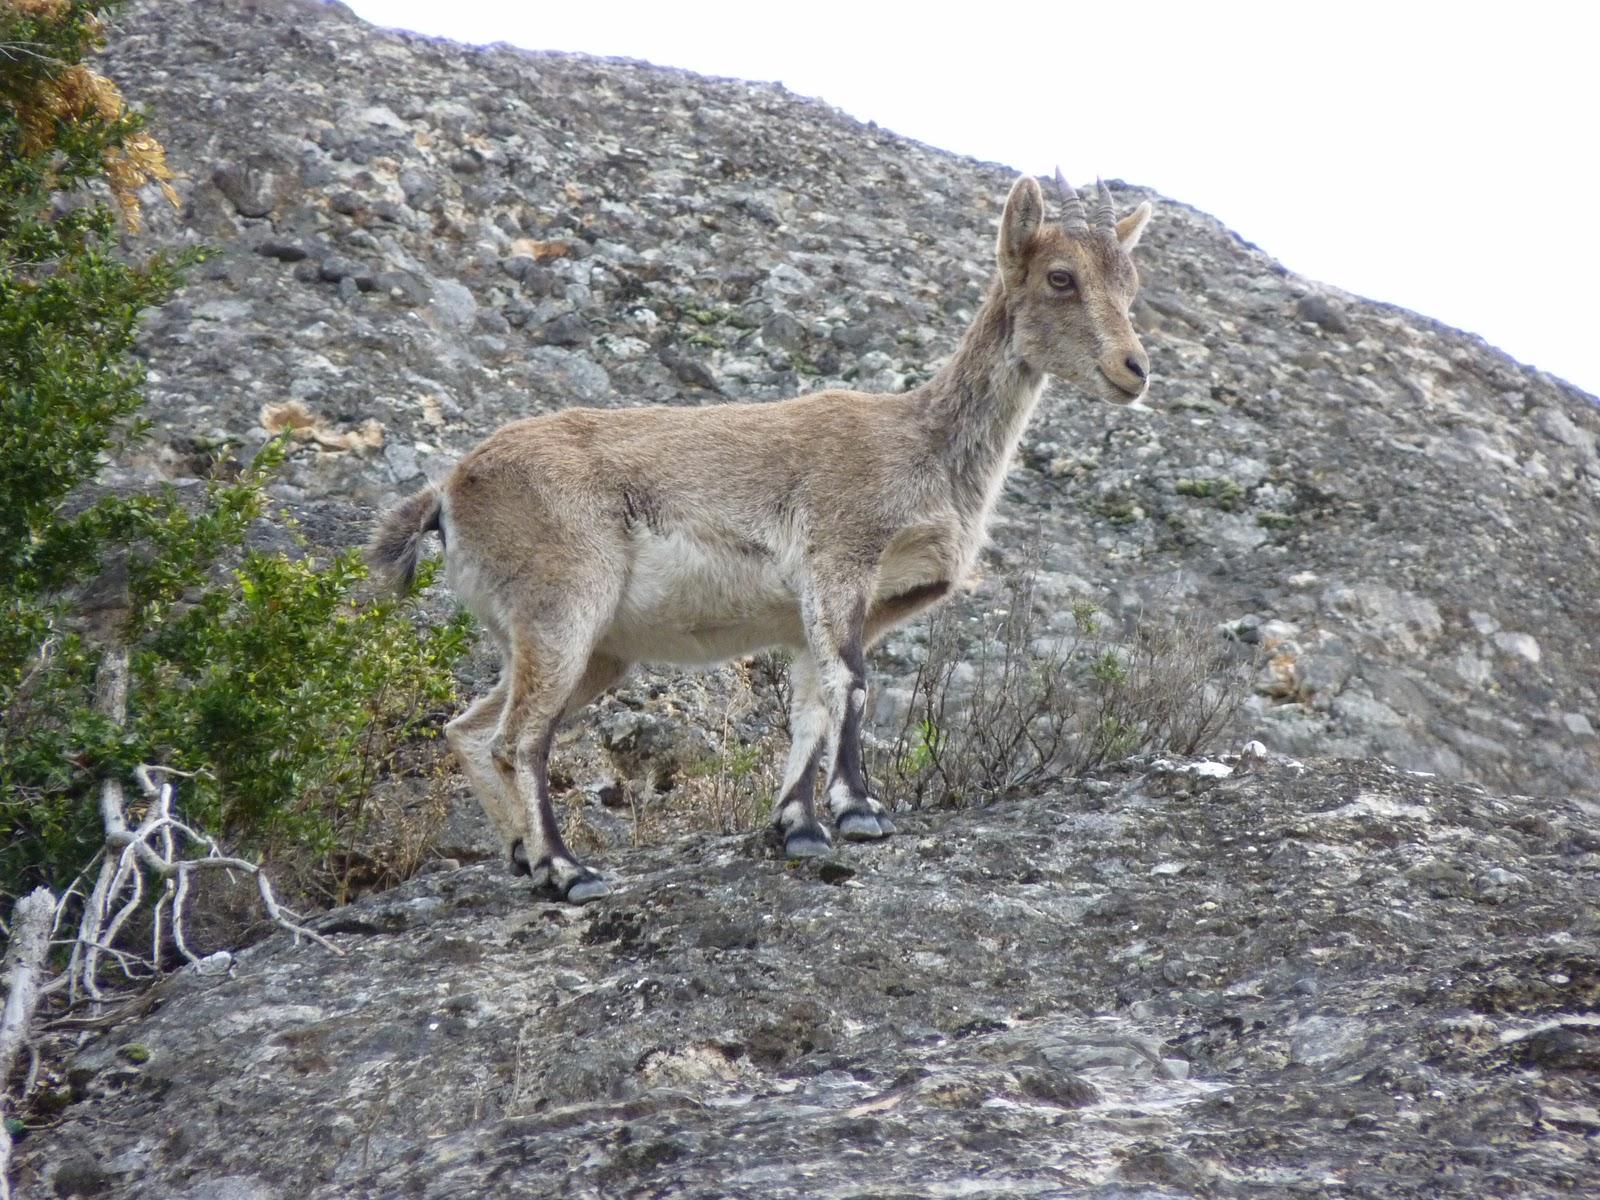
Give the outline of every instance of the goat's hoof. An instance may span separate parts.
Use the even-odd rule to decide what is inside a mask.
[[[582,905],[609,895],[612,890],[611,884],[596,874],[584,869],[583,874],[573,879],[567,884],[562,898],[567,904]]]
[[[613,890],[611,884],[590,869],[565,858],[558,859],[547,856],[534,863],[530,862],[523,842],[519,839],[513,845],[511,851],[513,871],[517,874],[528,876],[535,890],[552,900],[577,905],[582,905],[606,896]]]
[[[797,828],[787,833],[784,838],[784,856],[789,859],[800,859],[826,857],[832,853],[832,844],[828,834],[820,825],[813,824]]]
[[[585,867],[566,861],[554,861],[547,859],[534,867],[530,874],[536,890],[551,900],[580,906],[611,894],[611,885],[599,875]]]
[[[895,826],[886,814],[862,809],[845,811],[836,818],[836,828],[839,836],[848,841],[866,841],[881,840],[895,832]]]

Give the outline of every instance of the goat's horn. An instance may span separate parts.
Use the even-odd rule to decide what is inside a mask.
[[[1095,209],[1095,223],[1098,227],[1115,233],[1116,221],[1115,208],[1111,193],[1103,181],[1097,179],[1097,189],[1098,197]]]
[[[1080,199],[1076,191],[1065,179],[1059,167],[1056,168],[1055,180],[1063,201],[1063,214],[1062,225],[1069,230],[1088,230],[1088,222]]]

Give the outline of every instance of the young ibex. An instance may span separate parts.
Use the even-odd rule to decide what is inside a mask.
[[[954,357],[928,382],[904,395],[828,391],[779,402],[691,408],[573,409],[508,424],[471,450],[443,481],[414,494],[381,522],[369,553],[378,570],[403,590],[413,578],[423,534],[436,529],[445,543],[447,581],[503,650],[501,681],[447,726],[447,738],[516,867],[568,903],[583,903],[608,893],[606,881],[578,862],[560,834],[551,801],[546,762],[557,724],[618,682],[636,661],[707,665],[775,646],[793,652],[790,756],[773,821],[791,858],[825,854],[832,842],[814,812],[817,769],[827,767],[827,799],[838,835],[850,840],[883,839],[895,827],[868,787],[860,747],[867,647],[945,595],[973,564],[1006,470],[1048,373],[1117,403],[1144,393],[1149,361],[1128,319],[1139,281],[1130,255],[1152,212],[1147,202],[1119,221],[1102,184],[1091,215],[1057,172],[1065,210],[1060,224],[1047,224],[1043,192],[1032,177],[1016,181],[1000,221],[997,276]]]

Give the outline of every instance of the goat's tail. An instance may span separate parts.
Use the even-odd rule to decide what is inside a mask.
[[[391,511],[380,521],[366,550],[366,559],[381,582],[401,595],[407,594],[414,584],[423,536],[430,531],[440,531],[441,498],[436,488],[431,484],[412,495]]]

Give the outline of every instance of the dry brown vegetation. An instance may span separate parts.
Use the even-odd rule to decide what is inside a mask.
[[[38,155],[54,147],[60,132],[96,120],[110,127],[125,127],[121,136],[103,147],[101,164],[104,178],[128,231],[137,232],[141,226],[139,191],[146,183],[154,183],[173,207],[179,206],[164,148],[151,134],[128,124],[131,115],[116,84],[82,64],[70,64],[48,76],[26,79],[26,86],[15,90],[0,86],[0,102],[11,109],[21,134],[20,151],[25,155]],[[54,22],[64,20],[70,13],[65,0],[8,0],[16,15]],[[104,45],[103,24],[94,17],[82,17],[80,23],[97,45]],[[34,52],[25,43],[0,44],[0,60]]]
[[[929,625],[926,648],[897,737],[875,755],[875,779],[895,808],[980,803],[1037,788],[1146,751],[1191,755],[1208,751],[1226,734],[1248,689],[1246,669],[1230,660],[1235,652],[1210,624],[1174,603],[1161,613],[1141,613],[1125,640],[1111,638],[1102,616],[1085,600],[1073,604],[1074,633],[1064,636],[1046,634],[1046,612],[1038,595],[1035,570],[1025,567],[1008,578],[1003,603],[972,629],[954,605],[937,610]]]
[[[634,845],[656,840],[672,831],[691,830],[733,834],[762,828],[770,818],[772,801],[781,780],[787,747],[788,708],[787,665],[783,655],[773,652],[734,662],[718,673],[726,688],[704,690],[703,697],[709,703],[715,693],[722,705],[721,720],[709,730],[715,751],[676,767],[665,780],[622,780],[632,824]],[[665,794],[656,796],[658,786]]]

